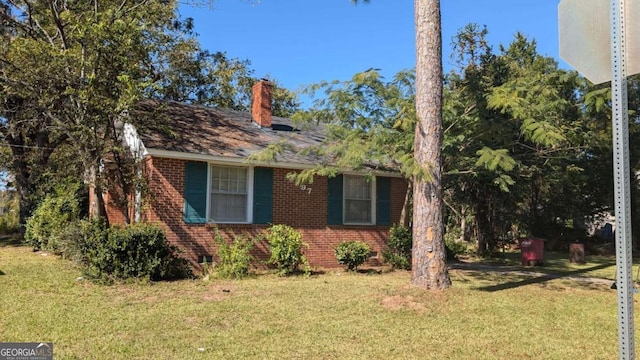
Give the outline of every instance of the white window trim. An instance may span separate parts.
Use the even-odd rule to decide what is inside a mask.
[[[370,226],[376,224],[376,207],[377,201],[376,196],[377,192],[376,189],[376,185],[377,181],[374,175],[371,180],[371,188],[370,186],[371,196],[371,222],[350,222],[346,221],[346,195],[345,197],[346,189],[346,182],[344,178],[349,177],[364,177],[363,175],[353,174],[343,174],[343,180],[342,211],[343,218],[342,219],[342,223],[345,225],[357,225]]]
[[[208,163],[207,172],[207,188],[206,215],[207,223],[214,224],[253,224],[253,200],[254,188],[253,190],[254,182],[253,180],[254,176],[254,166],[239,166],[236,164],[212,163]],[[212,168],[215,167],[231,167],[247,169],[247,217],[245,221],[217,221],[211,218],[211,204]]]

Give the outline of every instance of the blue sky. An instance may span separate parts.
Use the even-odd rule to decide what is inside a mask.
[[[255,77],[271,77],[281,85],[293,91],[324,80],[348,80],[356,73],[372,68],[381,69],[382,74],[389,80],[396,72],[415,67],[415,36],[412,0],[373,0],[368,4],[353,5],[347,0],[214,0],[212,7],[194,7],[183,5],[180,9],[181,15],[194,18],[196,31],[203,47],[211,51],[225,51],[230,57],[250,60]],[[569,68],[558,56],[557,0],[441,0],[445,71],[451,68],[449,57],[453,34],[470,22],[488,26],[490,44],[497,50],[499,44],[507,45],[518,30],[537,41],[539,53],[558,59],[561,67]]]

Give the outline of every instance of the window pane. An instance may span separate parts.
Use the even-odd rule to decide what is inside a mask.
[[[344,195],[346,199],[365,199],[369,200],[371,197],[371,184],[363,177],[345,176],[345,195]]]
[[[247,200],[246,195],[224,194],[212,194],[211,199],[211,218],[216,221],[222,221],[226,222],[233,221],[246,222]]]
[[[350,222],[367,223],[371,222],[371,202],[368,200],[345,200],[345,221]]]
[[[372,206],[371,183],[361,176],[344,176],[344,210],[345,222],[364,223],[370,223],[372,220]]]

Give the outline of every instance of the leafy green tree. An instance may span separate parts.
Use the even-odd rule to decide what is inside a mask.
[[[614,213],[613,173],[613,155],[611,109],[611,89],[608,84],[594,85],[589,84],[584,93],[585,114],[590,120],[590,133],[595,145],[588,152],[588,168],[585,172],[590,175],[585,181],[588,185],[586,193],[590,201],[594,204],[593,215],[602,211]],[[635,75],[628,78],[629,135],[629,158],[631,170],[630,176],[631,180],[632,234],[634,250],[640,242],[640,193],[640,179],[637,174],[640,169],[640,76]]]
[[[250,68],[250,61],[229,58],[225,52],[212,52],[202,49],[196,38],[192,38],[177,44],[158,61],[156,66],[155,85],[146,89],[145,95],[150,98],[169,100],[201,105],[226,108],[242,111],[251,111],[252,86],[259,80],[253,76],[253,72]],[[290,117],[299,107],[299,103],[294,93],[277,85],[277,80],[271,80],[274,85],[272,110],[273,116]],[[187,19],[186,27],[190,33],[194,24]]]
[[[38,206],[26,223],[25,242],[34,248],[34,250],[46,250],[61,253],[63,245],[61,239],[62,235],[68,226],[79,220],[82,213],[81,204],[82,188],[76,180],[67,180],[62,182],[56,187],[52,193],[47,195]]]
[[[52,1],[33,2],[13,1],[1,1],[3,10],[2,44],[0,48],[0,117],[4,118],[2,132],[16,160],[8,166],[16,176],[16,185],[21,196],[21,217],[23,221],[33,207],[24,194],[33,193],[39,172],[48,169],[48,162],[55,149],[64,143],[72,144],[85,169],[93,172],[97,189],[103,188],[97,170],[107,156],[119,162],[120,152],[116,129],[123,113],[139,98],[141,90],[150,84],[154,56],[176,28],[174,2],[137,1],[125,2],[110,1],[75,3]]]
[[[530,41],[518,33],[507,48],[501,47],[499,54],[494,54],[485,39],[488,30],[470,24],[457,35],[456,44],[459,72],[454,71],[447,76],[445,116],[446,137],[444,147],[447,175],[447,202],[457,218],[467,218],[470,213],[478,234],[478,252],[483,255],[495,251],[497,238],[509,230],[524,231],[543,236],[539,230],[557,228],[578,214],[582,197],[576,181],[582,177],[584,168],[582,162],[589,146],[588,125],[580,110],[579,95],[585,85],[577,73],[559,70],[556,62],[537,53],[535,41]]]
[[[516,34],[515,38],[508,48],[502,50],[501,57],[505,59],[509,73],[509,77],[506,82],[494,89],[488,99],[489,107],[499,111],[518,126],[519,134],[513,134],[513,145],[510,152],[517,165],[517,174],[520,185],[525,185],[525,194],[530,194],[524,198],[525,209],[520,220],[533,235],[550,235],[542,233],[535,234],[542,229],[551,229],[561,224],[558,219],[569,220],[578,215],[572,200],[581,199],[581,189],[572,186],[572,179],[576,180],[584,169],[579,160],[584,157],[591,141],[586,135],[587,125],[580,110],[579,96],[584,80],[578,77],[577,72],[560,70],[555,60],[537,54],[535,41],[529,41],[520,34]],[[564,206],[563,211],[555,211],[559,199]],[[558,197],[561,193],[565,199]]]

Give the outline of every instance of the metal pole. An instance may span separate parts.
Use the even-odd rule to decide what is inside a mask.
[[[632,265],[630,187],[630,179],[628,127],[628,111],[625,24],[625,0],[611,0],[611,48],[612,70],[612,111],[613,133],[614,186],[616,229],[615,233],[617,273],[616,277],[618,309],[619,358],[625,360],[631,360],[635,358],[634,341],[634,331]]]

